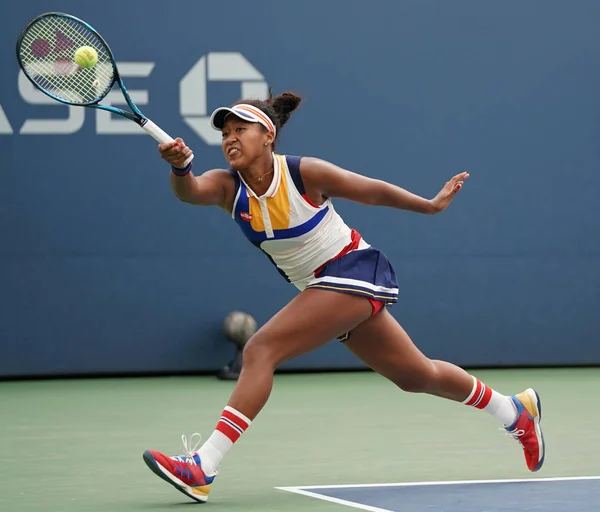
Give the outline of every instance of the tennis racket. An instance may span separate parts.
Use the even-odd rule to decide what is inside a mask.
[[[136,123],[155,139],[160,142],[173,142],[174,139],[144,115],[132,100],[119,74],[113,54],[103,37],[87,23],[69,14],[52,12],[39,15],[27,25],[18,38],[16,48],[18,62],[26,77],[41,91],[52,98],[64,104],[101,109],[119,115]],[[117,83],[131,111],[124,110],[99,103]],[[75,52],[82,47],[92,47],[97,54],[97,62],[89,67],[82,67],[75,62]],[[185,166],[193,159],[192,155],[185,162]]]

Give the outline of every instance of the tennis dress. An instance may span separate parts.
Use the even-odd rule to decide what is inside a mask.
[[[250,242],[263,251],[285,279],[301,291],[307,288],[316,288],[358,295],[390,305],[397,301],[398,289],[394,270],[384,254],[367,243],[358,232],[348,227],[328,199],[320,206],[315,205],[306,195],[300,171],[300,162],[302,157],[274,154],[274,176],[269,189],[260,197],[256,195],[237,172],[231,171],[235,179],[235,196],[232,212],[232,216]]]

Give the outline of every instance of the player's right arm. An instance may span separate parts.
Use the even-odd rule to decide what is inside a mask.
[[[234,181],[230,172],[222,169],[215,169],[206,172],[199,176],[195,176],[191,171],[183,176],[179,176],[172,172],[170,178],[170,182],[174,193],[180,200],[191,204],[203,206],[219,206],[230,212],[233,199]],[[162,158],[174,167],[181,169],[185,167],[184,162],[191,154],[191,150],[186,146],[182,139],[178,138],[173,142],[159,144],[159,152]]]

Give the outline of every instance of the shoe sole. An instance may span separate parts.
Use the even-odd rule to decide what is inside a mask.
[[[539,470],[542,466],[544,462],[545,456],[545,443],[543,433],[540,425],[542,416],[542,411],[541,400],[537,392],[534,389],[530,388],[525,391],[532,400],[536,406],[538,414],[536,418],[534,418],[534,425],[536,434],[541,451],[541,455],[540,459],[535,467],[532,471],[535,472]]]
[[[207,503],[208,497],[202,498],[192,493],[192,488],[175,477],[156,461],[151,453],[148,450],[143,453],[143,460],[152,472],[168,483],[174,486],[178,490],[190,498],[199,503]]]

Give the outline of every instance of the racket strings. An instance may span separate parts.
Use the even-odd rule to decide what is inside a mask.
[[[114,74],[114,67],[109,53],[104,43],[89,29],[81,23],[72,19],[54,15],[41,18],[28,28],[22,39],[19,49],[19,55],[26,73],[40,87],[57,98],[71,103],[82,104],[92,103],[104,97],[112,85]],[[94,47],[98,55],[98,62],[92,68],[81,68],[74,60],[75,51],[82,46]]]

